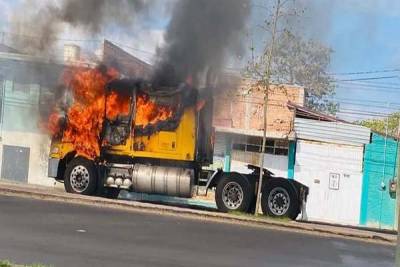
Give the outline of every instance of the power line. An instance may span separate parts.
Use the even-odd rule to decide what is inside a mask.
[[[398,68],[394,69],[378,70],[367,71],[353,72],[349,72],[333,73],[329,73],[327,74],[335,76],[348,75],[359,75],[368,74],[381,73],[396,72],[400,72],[400,69],[396,69]]]
[[[368,111],[357,109],[348,109],[344,108],[346,109],[341,109],[337,112],[348,112],[356,114],[361,113],[365,114],[366,115],[373,115],[390,116],[391,114],[392,113],[387,113],[375,112],[368,110]]]
[[[353,82],[344,82],[347,83],[353,83],[369,85],[392,86],[400,86],[400,83],[398,82],[387,82],[377,81],[379,82],[371,81],[355,81]]]
[[[399,86],[388,86],[377,84],[371,84],[354,81],[355,82],[339,82],[339,85],[342,86],[354,86],[370,88],[374,88],[389,89],[400,89],[400,83]]]
[[[104,40],[100,39],[71,39],[55,37],[54,36],[53,40],[59,41],[63,41],[80,42],[101,42]],[[0,32],[0,34],[8,35],[19,36],[23,38],[32,39],[41,39],[41,37],[37,36],[28,35],[24,34],[7,32]]]
[[[394,76],[387,76],[373,77],[359,78],[351,79],[337,80],[333,80],[333,82],[339,82],[356,81],[372,80],[389,79],[397,78],[400,77],[396,75]]]
[[[330,100],[335,101],[345,101],[360,102],[365,103],[365,102],[369,103],[386,104],[384,105],[395,106],[400,106],[400,102],[381,101],[373,100],[367,100],[356,98],[358,99],[348,98],[338,98],[334,97]]]
[[[366,87],[354,85],[350,85],[344,86],[346,85],[341,85],[336,87],[338,88],[336,89],[344,89],[361,90],[380,92],[395,93],[396,93],[400,92],[400,88],[390,88],[384,89],[386,88],[372,87]]]
[[[360,115],[359,117],[365,116],[364,117],[366,120],[369,117],[373,117],[384,118],[390,115],[384,114],[372,114],[361,112],[350,112],[342,111],[338,111],[337,114],[355,115]]]
[[[142,52],[148,54],[152,56],[156,56],[156,53],[144,50],[143,50],[136,48],[126,45],[125,45],[121,43],[110,40],[113,43],[121,47],[124,47],[135,51]]]
[[[386,106],[382,106],[366,104],[350,102],[344,101],[340,101],[339,104],[342,105],[342,104],[345,105],[358,106],[362,107],[375,108],[387,110],[392,110],[396,111],[400,109],[400,106],[394,107]]]

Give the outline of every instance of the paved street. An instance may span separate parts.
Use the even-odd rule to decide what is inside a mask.
[[[383,266],[394,266],[394,248],[392,247],[347,240],[321,237],[234,225],[199,221],[170,216],[161,216],[97,208],[11,197],[0,196],[0,259],[6,259],[23,264],[37,262],[59,266],[302,266],[306,267],[319,266]]]

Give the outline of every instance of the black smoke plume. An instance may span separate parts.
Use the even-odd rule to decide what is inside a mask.
[[[216,72],[221,69],[227,57],[229,52],[237,53],[242,48],[241,41],[245,39],[243,34],[250,11],[250,0],[183,0],[176,3],[173,10],[171,20],[167,28],[165,36],[165,46],[160,49],[158,53],[160,58],[156,65],[153,82],[157,85],[166,86],[174,86],[190,77],[195,85],[196,85],[204,74],[209,70]]]
[[[112,24],[118,26],[129,28],[133,24],[137,14],[144,11],[152,2],[152,0],[64,0],[60,2],[51,2],[38,8],[36,5],[40,2],[30,1],[25,1],[17,8],[12,16],[12,31],[14,34],[13,42],[16,47],[27,52],[40,54],[44,54],[56,41],[58,36],[62,31],[65,24],[88,31],[93,34],[100,33],[104,26]],[[34,33],[34,38],[28,38]]]
[[[193,85],[197,86],[200,80],[216,76],[220,71],[228,57],[242,52],[242,40],[246,40],[244,32],[250,12],[250,0],[177,0],[166,4],[173,4],[171,19],[167,27],[165,35],[165,45],[158,49],[157,58],[152,82],[157,86],[175,86],[191,77]],[[58,35],[63,32],[65,25],[69,25],[74,28],[83,30],[93,34],[101,33],[105,26],[113,25],[127,28],[132,27],[137,16],[142,15],[153,5],[156,0],[62,0],[58,2],[48,2],[40,7],[35,7],[39,1],[26,1],[14,11],[12,32],[16,33],[14,43],[17,49],[34,54],[49,54],[50,50],[57,41]],[[24,34],[29,35],[34,33],[35,39],[25,38]]]

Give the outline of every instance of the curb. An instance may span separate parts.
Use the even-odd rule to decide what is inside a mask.
[[[177,216],[193,219],[204,220],[225,223],[245,225],[265,228],[270,229],[324,236],[352,239],[389,245],[396,245],[396,236],[392,235],[363,230],[358,230],[341,227],[336,227],[292,221],[283,221],[270,219],[263,217],[257,218],[244,215],[237,215],[193,209],[132,201],[126,200],[114,200],[98,197],[69,194],[61,191],[55,191],[52,187],[46,190],[42,189],[33,189],[25,187],[22,185],[8,185],[0,183],[0,194],[3,195],[37,199],[90,206],[105,208],[114,208],[128,211]]]

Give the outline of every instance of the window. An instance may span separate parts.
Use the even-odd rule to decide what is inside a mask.
[[[30,92],[31,87],[30,84],[26,84],[14,82],[13,85],[13,92],[17,92],[27,94],[31,93]]]
[[[246,151],[256,152],[260,152],[261,150],[261,146],[259,145],[253,145],[247,144],[246,147]]]
[[[232,149],[237,150],[246,151],[246,145],[244,144],[238,144],[234,143],[233,145],[232,143]]]
[[[255,136],[235,135],[232,140],[232,149],[235,150],[250,152],[261,152],[262,137]],[[289,144],[288,140],[281,140],[267,139],[265,147],[265,153],[279,155],[288,155],[288,148]]]

